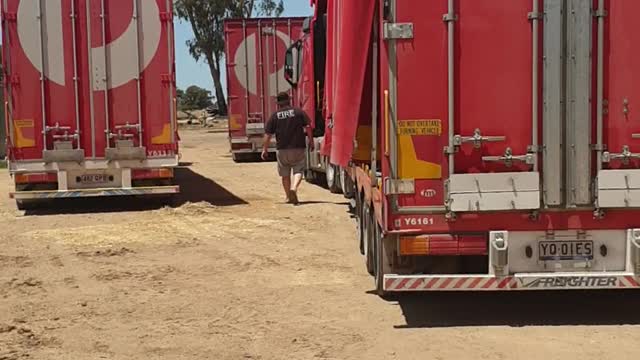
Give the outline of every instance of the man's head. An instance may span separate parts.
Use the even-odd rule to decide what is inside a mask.
[[[277,102],[278,106],[282,107],[289,106],[290,104],[290,98],[288,93],[286,92],[280,92],[277,96]]]

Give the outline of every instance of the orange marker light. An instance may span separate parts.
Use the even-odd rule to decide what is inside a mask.
[[[409,255],[429,255],[429,236],[425,235],[426,236],[404,237],[400,237],[400,254],[404,256]]]

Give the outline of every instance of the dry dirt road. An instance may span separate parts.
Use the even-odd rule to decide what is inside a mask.
[[[640,355],[640,293],[600,292],[501,294],[439,294],[404,296],[388,302],[371,294],[372,282],[365,272],[354,236],[354,225],[343,198],[306,184],[300,193],[304,204],[296,208],[280,203],[282,196],[272,163],[232,164],[224,134],[192,130],[182,132],[184,166],[178,174],[184,192],[178,208],[166,208],[136,200],[82,201],[26,214],[17,211],[4,193],[0,200],[0,359],[454,359],[638,359]],[[0,170],[0,184],[4,190],[10,186],[6,171]]]

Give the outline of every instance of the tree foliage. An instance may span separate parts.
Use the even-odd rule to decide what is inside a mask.
[[[221,82],[221,64],[224,54],[224,30],[223,25],[225,19],[234,17],[249,18],[256,15],[263,16],[280,16],[284,10],[283,0],[175,0],[174,5],[176,15],[181,19],[190,23],[195,37],[187,41],[189,52],[196,61],[204,60],[208,64],[214,85],[218,106],[221,113],[227,113],[227,104]]]
[[[207,108],[213,105],[212,100],[211,92],[207,90],[194,85],[189,87],[184,91],[180,89],[177,91],[179,104],[178,103],[179,110],[183,111],[202,110]]]

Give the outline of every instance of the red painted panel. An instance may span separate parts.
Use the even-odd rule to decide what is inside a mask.
[[[338,0],[327,0],[327,34],[326,38],[327,44],[327,49],[326,53],[327,57],[325,69],[325,82],[324,102],[323,106],[325,119],[325,134],[320,151],[321,156],[330,156],[331,152],[333,128],[334,96],[335,96],[334,89],[335,77],[337,72],[336,57],[336,32],[335,28],[337,23],[336,19],[338,8]]]
[[[640,35],[637,29],[637,21],[636,16],[640,11],[640,2],[636,0],[616,0],[607,2],[606,8],[609,14],[605,19],[605,91],[604,98],[608,103],[605,114],[604,142],[611,153],[621,153],[624,145],[629,146],[632,153],[640,153],[640,139],[632,139],[632,134],[640,134],[640,80],[640,64],[638,60],[640,56]],[[609,168],[620,168],[625,167],[620,161],[611,162]],[[628,167],[640,168],[640,161],[633,159]]]
[[[503,155],[509,146],[514,155],[524,155],[532,141],[531,115],[532,51],[532,35],[531,24],[527,17],[532,5],[531,0],[456,0],[455,43],[455,134],[471,136],[478,127],[485,136],[507,136],[506,142],[486,143],[478,150],[471,144],[463,144],[455,157],[455,173],[519,171],[528,170],[526,165],[515,163],[512,167],[482,161],[482,156]],[[397,23],[414,23],[414,39],[397,40],[397,117],[399,129],[420,127],[423,132],[417,135],[398,135],[399,151],[399,177],[416,179],[416,195],[399,196],[399,206],[441,206],[444,201],[443,180],[448,177],[448,162],[443,150],[448,144],[448,38],[447,23],[443,21],[443,15],[448,12],[446,0],[426,2],[397,2]]]
[[[493,155],[503,155],[507,147],[511,147],[514,155],[523,155],[527,153],[527,148],[532,142],[532,62],[532,26],[527,14],[532,11],[532,0],[460,0],[457,12],[460,20],[456,22],[457,37],[456,56],[457,87],[456,96],[456,134],[472,135],[475,129],[479,128],[485,136],[506,136],[506,142],[488,143],[479,150],[468,144],[461,147],[461,151],[456,157],[456,172],[464,173],[526,170],[526,166],[515,164],[511,169],[496,163],[482,162],[482,156]]]
[[[335,57],[338,67],[333,69],[336,81],[333,85],[334,103],[334,111],[333,115],[334,125],[332,138],[331,161],[335,165],[347,166],[352,156],[354,140],[358,127],[364,87],[366,82],[366,71],[371,48],[369,40],[372,32],[371,26],[374,14],[374,1],[342,1],[335,20],[334,36],[336,40],[334,46],[340,51],[340,55]]]
[[[624,210],[610,210],[603,219],[594,218],[592,211],[575,210],[564,212],[541,212],[537,218],[532,218],[529,213],[524,212],[466,213],[460,213],[455,221],[449,221],[444,214],[404,215],[390,215],[389,230],[409,234],[435,234],[465,232],[494,231],[506,230],[513,231],[579,230],[626,229],[638,228],[639,222],[634,214]]]

